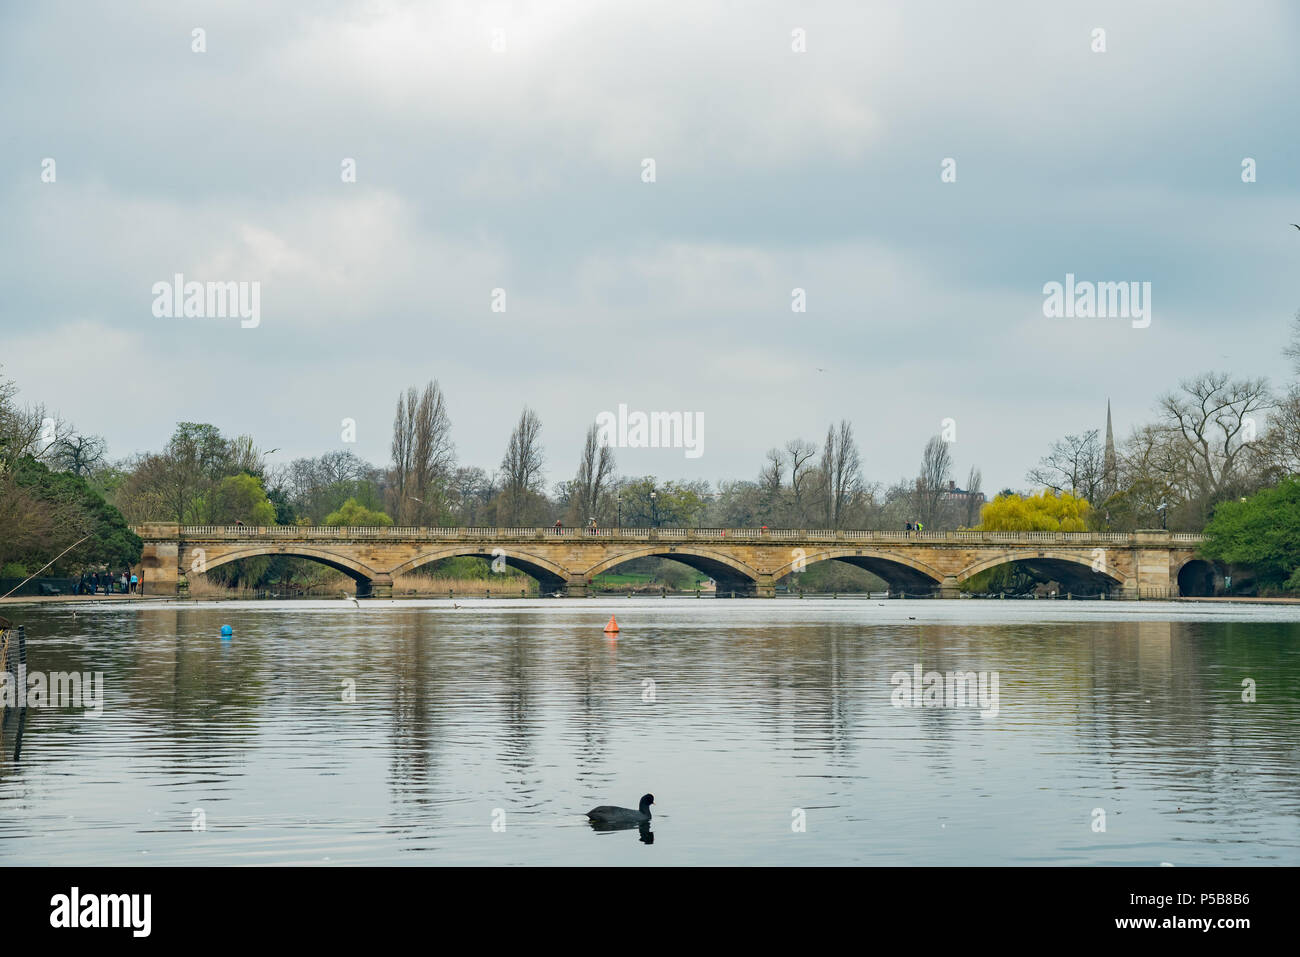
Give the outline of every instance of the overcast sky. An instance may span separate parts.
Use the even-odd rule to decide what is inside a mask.
[[[1121,438],[1178,379],[1210,368],[1283,380],[1288,323],[1300,304],[1300,149],[1300,7],[1288,2],[1154,3],[658,0],[654,3],[156,2],[6,2],[0,9],[0,363],[28,400],[48,403],[82,430],[106,435],[114,458],[162,446],[177,420],[206,421],[280,451],[272,463],[343,447],[384,465],[397,392],[437,377],[447,394],[460,461],[494,469],[524,403],[541,415],[550,483],[573,475],[585,426],[606,409],[702,412],[704,455],[669,449],[618,452],[620,472],[672,478],[754,478],[767,449],[797,435],[820,442],[831,419],[854,422],[868,478],[889,482],[916,471],[925,440],[956,419],[956,468],[982,467],[987,491],[1017,486],[1055,437],[1102,426],[1109,396]],[[261,324],[154,317],[152,286],[179,273],[188,280],[260,282]],[[1066,277],[1152,283],[1152,321],[1045,318],[1043,285]],[[357,420],[356,445],[340,442],[341,419]],[[807,313],[791,312],[793,288],[806,289]],[[941,183],[941,163],[956,159],[957,182]],[[1244,158],[1256,160],[1258,182],[1242,183]],[[491,311],[493,289],[506,289],[506,312]],[[344,159],[356,160],[356,183],[341,178]],[[643,182],[643,159],[655,159],[655,183]],[[42,182],[44,159],[55,160],[55,182]]]

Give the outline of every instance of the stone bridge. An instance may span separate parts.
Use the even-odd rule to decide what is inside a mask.
[[[777,582],[818,562],[836,560],[863,568],[883,579],[894,593],[958,598],[961,582],[984,570],[1011,563],[1022,563],[1037,575],[1079,595],[1106,592],[1118,598],[1161,598],[1214,593],[1215,568],[1195,555],[1201,535],[1152,530],[1132,533],[842,531],[778,529],[576,528],[455,528],[284,526],[187,526],[152,522],[132,529],[144,540],[143,577],[146,595],[176,595],[188,577],[235,560],[267,555],[282,555],[318,561],[355,579],[360,597],[392,597],[394,578],[432,562],[459,556],[497,558],[539,580],[541,592],[583,597],[592,578],[630,560],[652,556],[675,560],[705,573],[717,582],[717,594],[773,598]]]

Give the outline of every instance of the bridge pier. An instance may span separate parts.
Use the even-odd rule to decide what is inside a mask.
[[[358,579],[356,585],[356,598],[392,599],[393,595],[393,582],[390,576],[372,579]]]
[[[760,575],[759,580],[740,579],[720,580],[715,579],[716,587],[715,598],[775,598],[775,579],[770,575]]]
[[[944,599],[959,599],[961,594],[958,581],[955,575],[948,575],[942,580],[939,590],[939,598]]]
[[[175,597],[179,591],[178,583],[180,578],[178,541],[146,541],[143,547],[141,561],[141,576],[145,595]]]
[[[585,579],[580,576],[564,582],[564,597],[569,598],[584,598],[588,596],[588,585]]]
[[[150,596],[163,597],[177,597],[179,593],[179,581],[175,579],[169,581],[154,579],[150,579],[146,577],[144,581],[145,588],[141,592]]]

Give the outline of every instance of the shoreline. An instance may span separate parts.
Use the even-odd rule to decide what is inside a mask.
[[[174,600],[164,596],[157,596],[122,594],[108,595],[12,596],[0,599],[0,606],[20,604],[42,604],[108,602],[131,601],[135,602],[144,601],[161,601]]]
[[[128,602],[149,602],[176,603],[261,600],[242,596],[210,596],[179,598],[174,596],[116,595],[108,596],[67,595],[49,596],[13,596],[0,599],[0,607],[14,605],[78,604]],[[1181,597],[1135,601],[1108,600],[1097,604],[1138,604],[1155,601],[1165,602],[1292,605],[1300,604],[1300,598],[1276,597],[1215,596],[1211,597]],[[592,598],[628,597],[633,598],[659,598],[659,594],[646,594],[612,592],[603,594],[586,596]],[[412,595],[396,596],[385,601],[446,599],[445,595],[435,593],[426,595]],[[867,599],[873,597],[866,593],[839,593],[836,597],[842,600]],[[454,601],[484,599],[484,595],[456,594]],[[695,598],[695,592],[679,592],[665,597]],[[772,600],[800,600],[794,596],[782,595]],[[305,596],[302,600],[330,600],[321,596]],[[806,596],[813,599],[832,597],[819,594]],[[977,601],[999,601],[999,599],[955,599]],[[1096,599],[1074,599],[1073,605],[1083,601],[1096,601]],[[1047,603],[1066,599],[1037,599]],[[913,600],[942,601],[946,599],[927,598]],[[700,597],[715,597],[710,593],[701,593]],[[499,595],[491,600],[505,599],[509,596]],[[269,600],[300,600],[295,599],[264,599]],[[545,597],[533,595],[528,598]]]
[[[1239,603],[1286,604],[1295,604],[1300,603],[1300,598],[1276,597],[1256,597],[1212,596],[1210,597],[1184,597],[1167,599],[1171,601],[1190,602],[1216,602]]]

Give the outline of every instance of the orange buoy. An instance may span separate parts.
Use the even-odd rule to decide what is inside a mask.
[[[613,614],[609,620],[609,621],[604,628],[604,633],[616,633],[620,631],[620,629]]]

